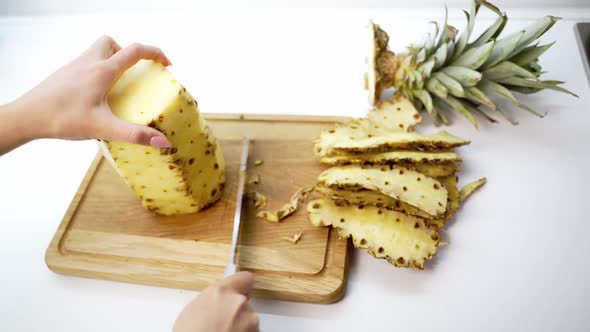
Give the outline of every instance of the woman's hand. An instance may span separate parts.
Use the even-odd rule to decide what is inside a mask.
[[[248,294],[251,290],[254,282],[254,278],[252,274],[248,272],[239,272],[206,289],[194,300],[186,306],[179,316],[174,326],[174,332],[255,332],[259,331],[259,318],[248,303]]]
[[[56,138],[77,140],[94,138],[108,140],[115,140],[158,147],[169,147],[170,145],[165,136],[155,129],[145,126],[126,122],[113,115],[107,103],[107,94],[123,72],[142,59],[150,59],[161,63],[166,66],[170,65],[170,61],[159,48],[140,44],[133,44],[123,49],[110,37],[103,35],[86,52],[54,73],[30,91],[15,101],[0,108],[0,154],[36,138]]]

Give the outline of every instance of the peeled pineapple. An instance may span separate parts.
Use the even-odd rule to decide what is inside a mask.
[[[221,195],[225,181],[225,164],[220,147],[211,130],[199,112],[197,103],[185,88],[159,63],[143,60],[125,72],[113,87],[108,96],[108,102],[114,114],[126,121],[150,126],[162,132],[173,145],[169,148],[156,148],[115,141],[99,142],[103,153],[130,187],[140,199],[144,207],[158,214],[171,215],[197,212],[218,200]]]
[[[351,237],[356,248],[366,248],[374,257],[387,259],[391,263],[398,267],[412,267],[418,269],[423,269],[426,261],[431,259],[437,252],[440,236],[438,230],[429,227],[423,219],[393,211],[373,206],[337,206],[334,201],[327,198],[310,201],[307,208],[310,220],[315,226],[332,226],[338,229],[340,236],[346,238]]]

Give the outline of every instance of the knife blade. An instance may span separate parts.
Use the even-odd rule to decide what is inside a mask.
[[[242,205],[244,197],[244,193],[246,184],[246,173],[250,142],[250,138],[244,137],[242,143],[242,152],[239,173],[239,177],[234,218],[232,237],[232,241],[230,257],[230,263],[225,267],[224,276],[225,277],[235,274],[237,270],[237,266],[235,261],[238,241],[242,218]]]

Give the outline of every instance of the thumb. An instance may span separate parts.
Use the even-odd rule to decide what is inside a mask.
[[[130,143],[161,148],[166,148],[171,147],[171,144],[163,133],[153,128],[143,125],[128,122],[117,117],[108,110],[108,112],[102,112],[102,113],[97,122],[99,137],[100,139],[116,141],[122,141]]]
[[[254,283],[254,275],[250,272],[245,271],[241,271],[224,279],[219,282],[218,286],[226,286],[231,288],[237,292],[241,294],[246,295],[252,290]]]

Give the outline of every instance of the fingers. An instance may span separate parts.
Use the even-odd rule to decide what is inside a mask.
[[[103,35],[94,42],[90,47],[82,56],[94,60],[104,60],[110,58],[114,54],[122,48],[109,36]]]
[[[252,310],[248,310],[240,315],[234,324],[232,331],[255,332],[259,332],[260,329],[259,324],[259,316]]]
[[[165,66],[171,65],[170,61],[162,51],[162,50],[157,47],[135,43],[113,54],[107,61],[115,70],[119,76],[126,70],[130,68],[140,60],[144,59],[157,61],[158,62]]]
[[[258,332],[260,329],[259,317],[257,313],[253,311],[252,311],[247,319],[249,324],[248,325],[248,329],[247,327],[246,331],[251,332]]]
[[[246,295],[252,290],[254,283],[254,276],[251,272],[241,271],[220,281],[218,286],[226,286],[231,288],[237,292],[241,294]]]
[[[108,114],[102,114],[98,119],[96,124],[97,128],[97,138],[106,140],[121,141],[160,148],[166,148],[171,147],[171,144],[163,134],[157,130],[146,126],[128,122],[121,119],[112,114],[109,109]]]

